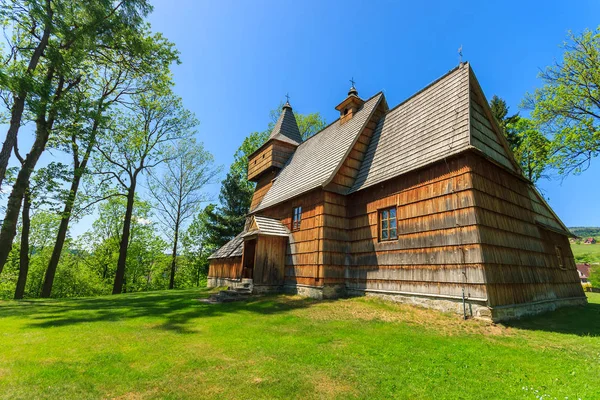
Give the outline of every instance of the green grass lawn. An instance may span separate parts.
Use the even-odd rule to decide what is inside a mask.
[[[208,295],[208,291],[188,290],[66,300],[0,301],[0,397],[8,399],[77,399],[100,398],[136,399],[157,398],[187,399],[206,398],[300,398],[513,399],[535,399],[544,394],[557,399],[598,399],[600,395],[600,294],[589,294],[590,305],[567,309],[505,325],[494,325],[475,320],[463,321],[458,316],[370,299],[359,298],[320,302],[288,296],[265,297],[246,302],[210,305],[196,300]]]
[[[574,256],[577,262],[585,262],[600,263],[600,244],[593,244],[589,245],[572,243],[571,248]]]

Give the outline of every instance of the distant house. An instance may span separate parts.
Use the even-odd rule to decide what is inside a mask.
[[[597,242],[595,238],[589,237],[591,238],[586,238],[583,243],[584,244],[596,244],[596,242]]]
[[[587,283],[589,282],[590,270],[590,265],[586,263],[582,263],[584,264],[577,264],[577,269],[580,279],[581,283]]]
[[[318,298],[369,295],[497,320],[506,319],[586,302],[568,240],[572,235],[522,172],[496,122],[469,63],[459,66],[393,108],[389,108],[384,92],[363,100],[354,86],[336,107],[341,117],[313,136],[303,141],[290,103],[286,103],[268,141],[249,157],[248,179],[257,184],[244,231],[210,256],[208,287],[252,284],[252,292],[285,291]]]

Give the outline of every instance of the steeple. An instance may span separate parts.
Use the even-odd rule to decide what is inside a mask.
[[[353,78],[349,81],[351,82],[351,86],[348,92],[346,99],[341,102],[336,108],[340,113],[340,124],[344,123],[351,119],[356,112],[361,108],[365,101],[358,96],[358,92],[355,86],[355,82]]]
[[[257,189],[271,182],[281,168],[282,169],[289,158],[303,141],[291,106],[289,102],[289,96],[286,95],[287,101],[283,106],[279,117],[268,139],[262,146],[249,156],[248,177],[250,181],[258,182]]]
[[[268,140],[279,140],[293,144],[298,145],[303,141],[291,106],[289,102],[289,97],[286,94],[287,100],[283,107],[280,116],[275,125]]]

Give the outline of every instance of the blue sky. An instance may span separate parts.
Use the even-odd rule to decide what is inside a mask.
[[[359,94],[366,98],[383,89],[391,108],[458,64],[457,48],[462,45],[465,60],[470,62],[487,97],[497,94],[507,101],[513,112],[519,111],[518,106],[525,93],[542,84],[537,78],[538,71],[561,57],[559,45],[564,41],[568,30],[578,32],[599,25],[600,3],[595,1],[561,2],[481,2],[306,1],[270,0],[242,1],[154,0],[155,9],[150,18],[153,30],[161,32],[175,43],[181,54],[182,64],[173,67],[177,92],[199,119],[198,137],[214,155],[217,162],[227,169],[238,146],[249,132],[264,130],[269,122],[269,111],[278,105],[289,92],[294,110],[301,113],[319,112],[330,122],[337,118],[334,107],[346,96],[350,78],[354,77]],[[553,208],[568,226],[589,225],[600,226],[600,211],[597,200],[600,196],[600,160],[594,160],[591,168],[580,176],[569,177],[563,181],[541,181],[540,186]],[[73,227],[72,235],[76,236],[89,228],[94,217],[88,217]],[[219,186],[215,185],[208,189],[217,197]]]
[[[336,118],[335,106],[346,96],[350,78],[354,77],[360,95],[366,98],[383,89],[391,108],[398,103],[454,67],[458,63],[457,48],[462,45],[465,60],[470,61],[487,97],[497,94],[507,101],[513,112],[519,111],[518,106],[525,93],[542,84],[537,78],[538,71],[561,57],[560,44],[565,40],[568,29],[577,32],[599,25],[600,3],[594,1],[566,2],[551,1],[537,2],[482,2],[302,1],[229,1],[161,0],[155,2],[155,10],[150,19],[154,30],[163,32],[180,49],[182,64],[174,68],[176,90],[200,120],[199,137],[219,162],[227,168],[237,147],[249,132],[266,129],[270,111],[289,93],[294,111],[302,113],[319,112],[330,122]],[[581,175],[565,179],[541,182],[540,186],[552,206],[567,225],[600,225],[600,210],[596,199],[600,198],[600,160],[594,160],[590,169]]]

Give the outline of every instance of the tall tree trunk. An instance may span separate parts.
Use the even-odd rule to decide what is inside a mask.
[[[54,247],[45,275],[44,282],[41,293],[41,298],[49,298],[50,296],[56,271],[62,252],[67,233],[71,215],[81,178],[81,174],[75,174],[72,181],[68,199],[67,200],[64,207]]]
[[[92,128],[91,137],[84,154],[83,159],[79,163],[75,138],[73,138],[73,147],[74,161],[73,176],[69,196],[64,207],[52,254],[46,271],[43,288],[42,287],[41,298],[50,297],[54,278],[62,252],[66,238],[71,217],[81,180],[92,152],[99,124],[99,116],[95,118]],[[98,107],[99,111],[102,107],[102,100]]]
[[[29,189],[25,191],[22,212],[22,227],[20,249],[20,253],[19,274],[15,291],[14,299],[22,299],[24,294],[27,278],[29,266],[29,245],[30,223],[30,215],[31,199]]]
[[[122,292],[123,288],[128,247],[131,227],[131,222],[134,204],[136,183],[135,178],[132,179],[130,187],[127,194],[127,204],[119,250],[119,256],[117,266],[112,294],[119,294]]]
[[[21,123],[25,103],[28,93],[25,86],[14,97],[11,109],[11,118],[9,128],[7,132],[6,137],[0,152],[0,188],[4,180],[9,160],[13,149],[16,143],[18,133]],[[26,72],[28,76],[31,76],[37,67],[40,59],[48,44],[50,34],[52,26],[52,19],[53,13],[50,0],[46,0],[46,19],[44,29],[41,40],[36,47],[32,55]]]
[[[48,114],[48,119],[46,119],[47,103],[40,108],[36,121],[36,135],[35,140],[20,169],[7,202],[5,216],[0,233],[0,273],[1,273],[10,253],[15,235],[19,214],[21,210],[21,205],[25,190],[27,190],[30,177],[35,168],[38,161],[45,148],[47,142],[55,120],[57,112],[53,104]],[[60,77],[58,85],[55,92],[54,98],[55,102],[59,100],[63,90],[64,82],[64,77]],[[50,67],[46,77],[46,83],[49,88],[54,76],[54,69]]]
[[[178,239],[179,227],[176,223],[174,235],[174,240],[172,253],[171,268],[169,287],[169,289],[174,289],[174,284],[176,268],[177,251]]]

